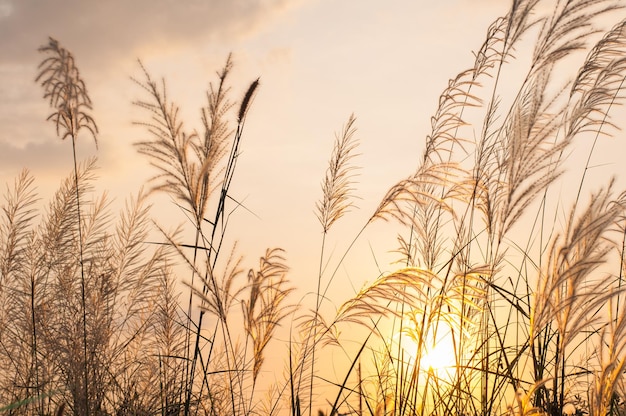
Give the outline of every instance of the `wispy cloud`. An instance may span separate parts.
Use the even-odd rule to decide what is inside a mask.
[[[23,147],[14,145],[15,144],[0,141],[0,174],[13,174],[24,168],[46,174],[56,174],[65,175],[69,170],[72,162],[71,157],[71,144],[66,143],[58,140],[50,140],[42,142],[28,142]]]
[[[287,10],[306,1],[304,0],[189,0],[182,3],[172,0],[113,0],[96,2],[77,0],[59,0],[51,2],[44,2],[37,0],[0,0],[0,38],[5,39],[0,44],[0,65],[10,61],[18,62],[32,59],[33,52],[49,35],[57,38],[82,58],[83,65],[100,65],[112,57],[119,59],[129,55],[136,57],[141,48],[147,45],[165,47],[198,40],[216,41],[223,37],[246,36],[272,22]]]
[[[86,77],[88,88],[94,100],[97,121],[106,123],[113,107],[120,106],[120,100],[132,101],[124,87],[116,84],[117,95],[114,101],[106,91],[114,83],[132,85],[127,68],[133,65],[136,58],[145,58],[191,45],[232,43],[235,39],[244,39],[273,24],[290,10],[310,0],[188,0],[181,2],[174,0],[109,0],[105,1],[61,0],[50,1],[30,0],[0,0],[0,67],[0,123],[3,127],[0,133],[0,173],[14,172],[23,166],[46,165],[46,173],[66,169],[64,158],[67,149],[55,140],[54,126],[44,120],[51,112],[40,88],[34,81],[37,63],[42,60],[37,48],[46,42],[48,36],[55,37],[76,56],[78,65]],[[121,151],[106,144],[98,152],[105,160],[118,161]],[[125,127],[132,121],[125,118],[122,122],[115,120]],[[286,51],[278,51],[274,59],[280,59]],[[107,133],[115,137],[117,131]]]

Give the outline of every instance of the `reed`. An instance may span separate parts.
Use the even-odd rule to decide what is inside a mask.
[[[336,137],[315,210],[322,231],[318,269],[311,272],[316,288],[297,303],[285,251],[269,247],[251,267],[231,239],[232,225],[243,205],[233,186],[245,136],[246,122],[261,84],[258,78],[241,90],[241,101],[231,101],[231,55],[209,86],[197,129],[188,127],[163,80],[156,81],[140,62],[141,77],[133,80],[144,96],[135,101],[145,117],[137,122],[146,136],[135,145],[155,171],[146,191],[128,199],[121,212],[113,212],[106,194],[97,193],[96,159],[79,160],[75,144],[79,134],[98,135],[91,102],[73,56],[53,38],[39,50],[45,54],[36,76],[50,105],[57,136],[72,139],[74,169],[42,209],[31,174],[25,170],[5,192],[0,219],[0,411],[7,414],[177,415],[336,414],[381,415],[619,415],[625,412],[626,321],[624,311],[626,195],[613,178],[598,186],[587,179],[598,144],[607,136],[618,135],[621,121],[611,114],[623,101],[626,76],[626,19],[600,32],[599,24],[623,15],[623,4],[608,0],[555,0],[514,0],[507,14],[492,22],[471,66],[452,78],[441,94],[416,168],[392,185],[341,252],[328,253],[326,241],[335,224],[355,207],[357,141],[355,116],[351,115]],[[372,270],[367,283],[333,310],[329,289],[348,265],[351,252],[376,223],[397,236],[396,259],[389,271]],[[180,226],[154,221],[149,201],[157,191],[166,195],[180,214]],[[284,351],[285,371],[269,383],[262,375],[277,351]],[[584,140],[591,142],[584,163],[572,167],[566,158]],[[337,350],[346,358],[332,379],[321,364]],[[558,186],[572,191],[569,199],[554,191]]]
[[[377,334],[378,347],[367,337],[374,360],[378,363],[373,374],[342,383],[331,413],[356,409],[347,402],[370,376],[364,395],[370,414],[560,414],[575,403],[578,412],[617,414],[613,395],[618,382],[606,373],[607,364],[595,364],[594,345],[607,337],[605,328],[616,328],[617,301],[622,295],[622,258],[616,255],[622,245],[623,194],[615,194],[612,183],[590,195],[590,203],[585,209],[581,190],[586,189],[585,177],[594,148],[590,150],[569,215],[564,218],[562,232],[554,219],[562,209],[562,201],[550,201],[550,192],[566,171],[565,153],[589,134],[596,141],[615,130],[609,112],[623,99],[623,21],[594,41],[593,20],[616,13],[622,6],[611,1],[578,1],[556,2],[550,14],[541,15],[536,1],[514,1],[508,14],[494,22],[476,56],[475,65],[452,79],[441,96],[418,170],[391,188],[370,219],[396,221],[408,228],[399,238],[402,269],[379,277],[340,308],[334,325],[357,322]],[[454,358],[444,372],[427,364],[428,353],[439,344],[448,344],[446,352]],[[556,75],[564,60],[577,58],[582,63],[569,82]],[[597,370],[604,376],[594,391],[604,390],[603,399],[588,397],[586,387]],[[501,85],[508,68],[520,69],[527,65],[511,96],[511,82]],[[515,50],[524,50],[523,37],[533,36],[533,49],[524,60],[516,58]],[[518,224],[523,221],[533,224],[530,234],[521,232]],[[391,334],[380,330],[384,319],[392,324]],[[612,367],[622,360],[607,352]]]

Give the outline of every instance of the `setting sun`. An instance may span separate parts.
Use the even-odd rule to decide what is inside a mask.
[[[404,352],[408,356],[411,363],[415,363],[419,359],[419,367],[421,372],[428,372],[432,371],[438,378],[449,379],[456,373],[456,361],[455,344],[450,325],[442,321],[435,325],[425,334],[421,352],[418,343],[418,336],[415,329],[412,328],[404,331],[399,337],[402,348]]]
[[[454,375],[456,360],[455,355],[455,349],[453,337],[449,325],[440,322],[437,334],[429,333],[427,337],[427,342],[425,346],[425,351],[421,358],[421,367],[426,370],[438,372],[445,370],[446,374],[450,375]]]

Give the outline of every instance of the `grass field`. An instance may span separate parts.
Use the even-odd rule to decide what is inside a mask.
[[[144,116],[135,122],[144,133],[135,150],[153,169],[154,177],[116,213],[98,186],[95,159],[82,159],[75,149],[77,140],[98,140],[99,132],[88,91],[73,55],[52,37],[42,46],[37,81],[50,108],[49,119],[59,138],[71,144],[73,164],[51,200],[40,202],[32,175],[25,169],[5,191],[0,220],[0,412],[9,415],[346,415],[625,415],[626,318],[623,278],[626,241],[626,189],[619,189],[623,166],[615,164],[614,177],[591,178],[595,168],[603,164],[597,152],[605,141],[623,139],[626,68],[626,10],[619,0],[562,0],[549,7],[539,0],[513,0],[509,13],[493,22],[475,53],[475,65],[453,76],[438,101],[416,168],[405,178],[392,185],[356,234],[340,233],[343,249],[331,248],[327,238],[358,204],[359,119],[353,114],[338,129],[314,213],[321,227],[313,294],[298,300],[296,281],[290,274],[287,252],[274,246],[261,253],[244,253],[259,262],[248,268],[231,236],[238,212],[247,208],[231,191],[246,137],[246,120],[263,88],[257,78],[242,86],[239,98],[231,91],[232,60],[229,56],[210,84],[197,130],[188,129],[162,81],[140,63],[135,105]],[[334,292],[331,287],[355,258],[351,254],[371,228],[393,232],[396,244],[387,248],[395,261],[368,272],[368,282],[354,294]],[[154,218],[151,202],[166,200],[176,218]]]

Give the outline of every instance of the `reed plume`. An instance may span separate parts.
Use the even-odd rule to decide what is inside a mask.
[[[84,412],[87,416],[90,412],[88,399],[89,373],[87,351],[87,329],[86,292],[84,271],[80,201],[78,187],[78,170],[76,152],[76,142],[79,131],[85,129],[89,131],[97,146],[97,126],[89,111],[93,108],[84,82],[81,77],[72,54],[60,45],[57,40],[50,38],[48,44],[39,48],[40,52],[49,56],[39,64],[39,73],[35,82],[40,82],[44,90],[44,97],[55,110],[47,119],[55,122],[57,135],[63,140],[69,136],[72,140],[72,146],[77,206],[77,223],[79,247],[79,263],[81,270],[81,287],[83,330],[84,390]]]

